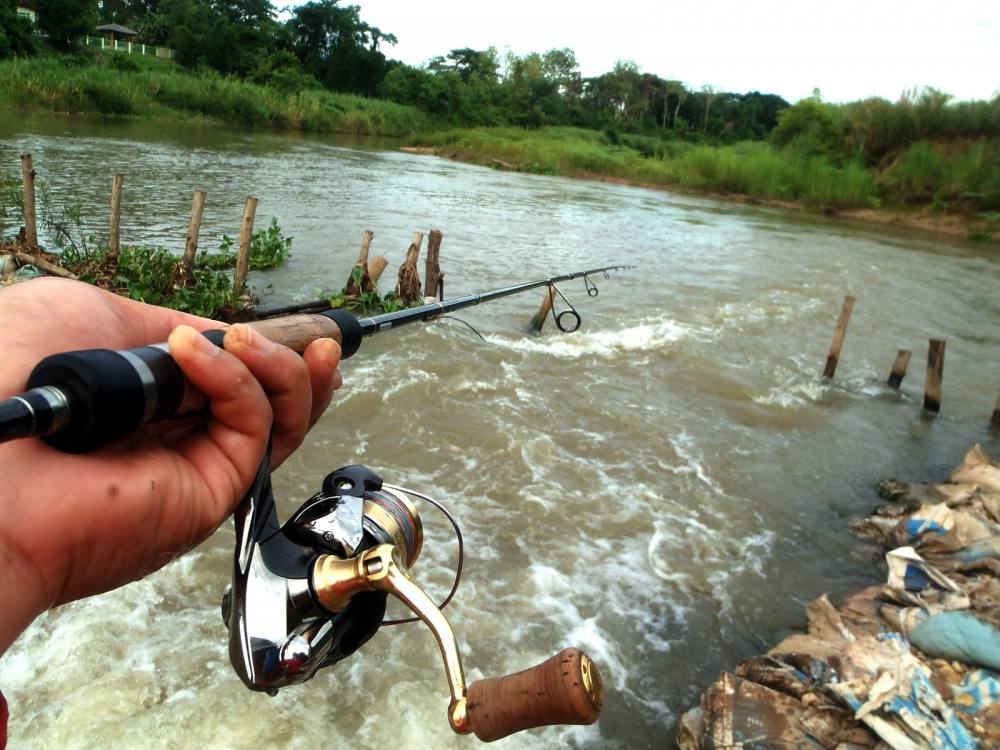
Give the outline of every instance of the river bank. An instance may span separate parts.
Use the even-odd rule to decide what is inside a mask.
[[[913,484],[888,479],[879,485],[879,495],[893,504],[877,508],[872,517],[854,524],[854,531],[886,552],[888,581],[848,596],[838,608],[825,595],[807,605],[807,632],[790,635],[764,655],[742,661],[732,673],[724,673],[702,696],[700,705],[684,713],[677,745],[684,750],[724,747],[760,746],[874,748],[884,742],[893,747],[995,748],[1000,739],[1000,684],[993,670],[1000,669],[1000,585],[996,556],[1000,548],[1000,469],[977,444],[944,484]]]
[[[0,62],[0,109],[113,116],[187,120],[196,117],[242,127],[373,135],[401,136],[429,128],[429,118],[417,108],[354,95],[336,93],[320,88],[289,90],[254,83],[206,69],[194,72],[154,58],[108,53],[82,53],[78,55],[48,55]]]
[[[666,141],[644,156],[645,143],[638,141],[633,146],[611,142],[605,134],[569,128],[551,128],[529,131],[506,128],[478,128],[412,136],[404,151],[441,157],[511,171],[551,175],[682,192],[742,203],[817,212],[855,220],[913,228],[981,242],[1000,242],[1000,212],[978,210],[968,202],[971,192],[958,183],[946,186],[927,186],[928,178],[904,181],[897,172],[908,165],[905,152],[887,170],[875,171],[856,163],[837,164],[821,156],[797,154],[762,142],[743,142],[730,145],[702,145]],[[969,184],[979,179],[980,165],[964,177]],[[966,143],[966,152],[979,148],[975,143]],[[928,151],[921,146],[923,159]]]

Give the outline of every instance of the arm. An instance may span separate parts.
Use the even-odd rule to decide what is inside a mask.
[[[272,466],[280,464],[301,442],[308,429],[325,411],[334,389],[340,386],[338,345],[329,339],[313,342],[301,358],[289,349],[270,343],[243,325],[228,330],[223,352],[197,333],[218,326],[217,322],[128,300],[79,282],[41,278],[0,290],[0,398],[22,391],[29,372],[41,357],[61,351],[100,347],[118,350],[168,339],[173,356],[191,383],[210,398],[210,418],[150,427],[137,436],[84,455],[62,454],[36,438],[0,444],[0,589],[5,595],[0,621],[0,654],[36,616],[52,606],[105,591],[150,573],[206,538],[232,511],[252,479],[273,428],[274,444]]]

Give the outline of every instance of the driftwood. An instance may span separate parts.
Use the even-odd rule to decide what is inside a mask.
[[[440,247],[443,236],[442,231],[434,229],[429,233],[427,254],[425,262],[425,283],[424,294],[425,298],[441,299],[442,295],[439,294],[439,287],[443,282],[444,275],[440,269],[439,263]]]
[[[421,300],[421,285],[417,265],[417,261],[423,239],[423,233],[415,231],[411,244],[408,249],[405,260],[399,270],[395,294],[396,299],[407,305]]]
[[[14,252],[13,255],[20,264],[24,265],[29,264],[34,266],[49,274],[60,277],[77,280],[78,276],[67,270],[57,265],[31,254],[19,252]]]

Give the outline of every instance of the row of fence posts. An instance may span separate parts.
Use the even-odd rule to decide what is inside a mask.
[[[923,409],[934,414],[939,413],[941,408],[943,375],[946,341],[939,339],[929,339]],[[828,379],[833,379],[838,364],[848,325],[855,303],[854,296],[845,296],[824,369],[823,376]],[[912,354],[911,350],[899,349],[887,380],[888,387],[898,390],[906,373]],[[1000,429],[1000,396],[999,394],[990,421],[994,428]]]
[[[415,232],[398,275],[395,298],[408,305],[428,298],[443,299],[444,274],[440,268],[440,249],[444,233],[436,229],[430,231],[425,266],[425,288],[422,296],[417,263],[424,237],[423,232]],[[346,297],[358,298],[364,293],[377,293],[379,280],[388,263],[387,259],[380,255],[368,260],[374,233],[367,229],[363,235],[361,251],[344,288]],[[190,221],[185,239],[185,249],[175,276],[175,284],[184,285],[192,281],[206,199],[205,190],[194,190]],[[240,229],[237,259],[234,275],[234,287],[237,294],[245,295],[258,198],[251,196],[246,199]],[[36,174],[30,153],[20,156],[22,165],[25,224],[24,240],[30,249],[38,249],[37,219],[35,195]],[[113,176],[107,262],[114,262],[120,256],[122,234],[120,230],[124,175],[120,173]],[[71,273],[40,258],[19,256],[19,260],[35,264],[44,270],[57,275],[76,278]]]

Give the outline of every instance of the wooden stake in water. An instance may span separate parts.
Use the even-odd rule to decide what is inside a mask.
[[[23,197],[26,239],[29,248],[34,249],[38,247],[37,224],[35,196],[35,181],[36,173],[33,167],[32,157],[29,153],[21,155],[23,182]]]
[[[388,259],[381,255],[377,255],[369,262],[369,274],[373,290],[377,292],[378,288],[378,283],[381,276],[388,264]]]
[[[932,339],[929,343],[924,405],[925,410],[939,414],[940,408],[945,350],[945,341]]]
[[[541,305],[538,311],[533,317],[530,322],[529,327],[530,332],[535,334],[540,333],[553,306],[555,291],[554,287],[550,285],[546,289],[545,295]]]
[[[182,259],[181,272],[185,279],[190,278],[192,273],[197,251],[200,231],[206,197],[205,190],[195,190],[193,197],[191,216],[186,236],[185,251]]]
[[[1000,430],[1000,394],[998,396],[992,416],[991,420],[991,424],[994,429]]]
[[[371,282],[368,265],[370,246],[375,234],[372,231],[366,230],[363,235],[361,250],[343,290],[346,297],[359,298],[361,293],[371,291],[373,287]],[[360,268],[360,279],[355,278],[358,274]]]
[[[845,296],[839,320],[835,331],[833,340],[826,363],[823,375],[826,378],[833,378],[838,364],[840,353],[844,340],[847,328],[855,301],[854,296]]]
[[[898,353],[887,382],[887,386],[898,390],[905,375],[911,358],[911,351],[900,349]]]
[[[120,229],[121,209],[124,175],[120,173],[114,175],[112,188],[111,201],[111,211],[109,237],[109,247],[108,260],[117,260],[120,253]]]
[[[234,284],[235,290],[238,295],[244,293],[250,262],[250,255],[253,233],[255,211],[259,200],[252,196],[247,198],[242,220]]]
[[[416,265],[423,239],[423,233],[415,231],[411,244],[408,248],[405,261],[399,270],[395,295],[397,299],[407,304],[420,301],[421,284]]]
[[[440,299],[438,292],[438,287],[443,275],[440,270],[439,261],[440,247],[443,236],[442,231],[434,229],[429,234],[427,254],[425,264],[425,281],[424,298]]]

